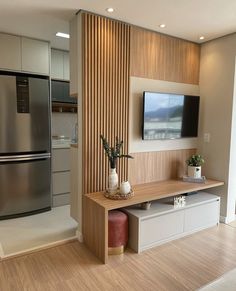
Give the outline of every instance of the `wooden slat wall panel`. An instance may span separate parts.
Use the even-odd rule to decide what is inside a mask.
[[[196,149],[184,149],[180,150],[176,150],[153,152],[143,152],[130,154],[135,158],[129,162],[129,180],[133,185],[165,180],[177,178],[181,177],[185,174],[186,170],[186,161],[188,157],[196,153]]]
[[[200,45],[187,41],[137,27],[133,26],[131,28],[131,76],[176,82],[191,84],[199,84],[199,75],[200,53]]]
[[[107,180],[109,168],[108,160],[104,153],[100,139],[100,134],[102,134],[114,145],[116,136],[125,141],[124,147],[124,151],[128,152],[128,122],[129,100],[130,53],[130,26],[120,22],[87,13],[83,13],[83,55],[84,57],[83,66],[83,167],[84,171],[83,176],[83,193],[89,193],[104,190],[107,186]],[[128,169],[128,161],[123,159],[118,162],[118,174],[121,181],[127,179]]]

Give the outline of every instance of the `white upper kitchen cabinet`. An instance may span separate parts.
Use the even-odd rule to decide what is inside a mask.
[[[63,58],[64,52],[62,50],[52,49],[51,52],[51,78],[56,79],[63,79],[63,69],[64,65],[63,62]]]
[[[51,52],[51,78],[53,79],[57,79],[62,80],[69,81],[69,52],[67,51],[60,50],[56,49],[52,49]]]
[[[29,72],[37,73],[38,74],[49,75],[49,43],[44,41],[38,40],[22,37],[21,44],[22,44],[21,49],[22,47],[22,71]]]
[[[2,33],[0,33],[0,69],[19,71],[21,70],[21,37],[17,36],[10,35]]]
[[[69,82],[70,78],[70,74],[69,63],[69,53],[68,51],[64,51],[63,58],[63,69],[64,67],[63,74],[63,78],[64,80],[68,80]]]

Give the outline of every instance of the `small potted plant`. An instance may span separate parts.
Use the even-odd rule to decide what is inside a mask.
[[[187,159],[186,164],[187,162],[188,168],[188,176],[194,178],[201,178],[201,167],[204,163],[205,162],[203,157],[201,155],[197,154],[198,155],[193,155]]]
[[[118,188],[118,176],[116,172],[117,159],[124,158],[133,158],[133,157],[127,154],[125,154],[121,153],[121,149],[123,145],[123,141],[119,141],[118,137],[116,137],[116,142],[115,147],[111,147],[106,139],[102,134],[100,137],[102,137],[101,138],[105,152],[105,153],[108,157],[110,165],[109,178],[109,188],[109,192],[116,192]]]

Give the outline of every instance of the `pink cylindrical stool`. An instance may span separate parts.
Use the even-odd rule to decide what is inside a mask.
[[[109,211],[108,220],[108,251],[109,255],[118,254],[119,254],[123,253],[128,241],[128,216],[124,213],[120,211],[116,210],[111,210],[113,211]]]

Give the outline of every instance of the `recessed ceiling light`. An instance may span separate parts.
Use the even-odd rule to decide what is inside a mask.
[[[200,36],[199,38],[200,40],[204,40],[205,37],[204,36]]]
[[[114,10],[111,6],[110,8],[107,8],[106,11],[110,13],[114,12]]]
[[[167,26],[164,24],[160,24],[159,27],[161,28],[165,28]]]
[[[66,33],[58,32],[57,31],[56,36],[64,38],[70,38],[70,35]]]

